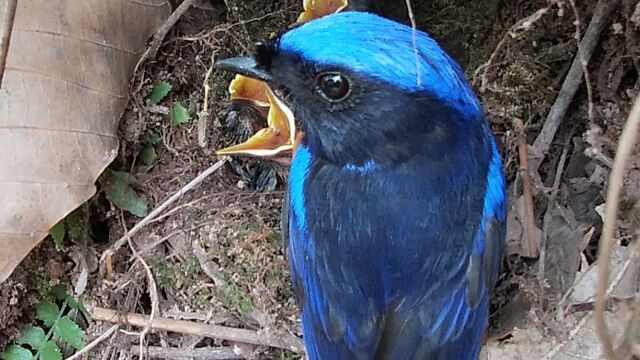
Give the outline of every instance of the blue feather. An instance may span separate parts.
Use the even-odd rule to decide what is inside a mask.
[[[368,160],[368,161],[361,165],[357,165],[352,163],[347,163],[344,167],[346,170],[362,174],[365,174],[373,170],[376,170],[380,166],[377,164],[372,160]]]
[[[292,205],[292,209],[297,220],[297,224],[299,228],[304,229],[306,221],[305,200],[303,189],[305,185],[305,181],[311,161],[311,155],[308,149],[304,145],[300,145],[296,150],[296,153],[292,163],[289,180],[290,192],[290,201]]]
[[[411,91],[420,91],[429,90],[443,99],[469,113],[479,112],[481,108],[479,103],[471,91],[460,91],[461,88],[470,89],[460,68],[440,47],[437,42],[423,32],[383,18],[373,14],[362,12],[342,12],[306,23],[285,33],[279,40],[279,50],[301,56],[304,60],[320,66],[335,66],[348,68]],[[331,36],[325,36],[330,32]]]

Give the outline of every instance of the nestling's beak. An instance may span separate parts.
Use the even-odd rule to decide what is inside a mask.
[[[295,139],[295,120],[292,111],[281,101],[277,98],[269,87],[264,81],[270,81],[272,77],[269,71],[259,67],[253,58],[247,57],[245,58],[233,58],[220,61],[216,64],[218,68],[235,72],[239,74],[230,84],[229,89],[232,100],[239,100],[248,102],[259,111],[268,109],[267,118],[267,127],[260,130],[245,142],[216,151],[217,155],[234,155],[241,154],[262,157],[290,157]]]
[[[304,10],[299,16],[296,23],[304,22],[340,11],[346,8],[348,4],[348,0],[326,0],[322,1],[310,0],[304,0],[303,4]]]

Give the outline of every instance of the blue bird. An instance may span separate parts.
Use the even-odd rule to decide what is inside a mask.
[[[270,40],[258,43],[254,56],[222,60],[218,67],[268,82],[280,101],[295,115],[298,131],[288,188],[288,209],[284,215],[288,228],[288,251],[293,284],[301,312],[304,339],[309,360],[346,359],[380,360],[429,359],[477,359],[488,320],[489,298],[499,272],[505,232],[505,183],[500,155],[481,105],[459,67],[429,35],[379,16],[363,12],[342,12],[299,25]]]

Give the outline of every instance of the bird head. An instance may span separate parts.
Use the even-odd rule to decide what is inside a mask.
[[[282,33],[275,38],[257,43],[253,56],[221,60],[217,63],[217,67],[267,82],[286,119],[285,140],[302,142],[313,154],[337,165],[360,165],[372,162],[383,164],[402,161],[428,146],[433,157],[438,157],[449,147],[463,143],[469,129],[485,126],[481,106],[458,66],[431,37],[420,31],[370,13],[349,11],[329,15],[297,26]]]

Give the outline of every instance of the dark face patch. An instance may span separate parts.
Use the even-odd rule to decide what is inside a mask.
[[[426,91],[410,92],[366,75],[338,67],[318,66],[306,63],[297,54],[277,53],[271,62],[272,84],[292,108],[301,130],[305,132],[305,141],[312,151],[337,164],[361,164],[371,160],[381,164],[405,161],[419,149],[423,150],[424,141],[432,144],[433,156],[441,156],[440,152],[462,140],[460,136],[469,136],[469,128],[480,126],[484,120],[478,115],[478,119],[466,119],[464,114]],[[332,88],[336,99],[332,99],[320,86],[327,81]]]

